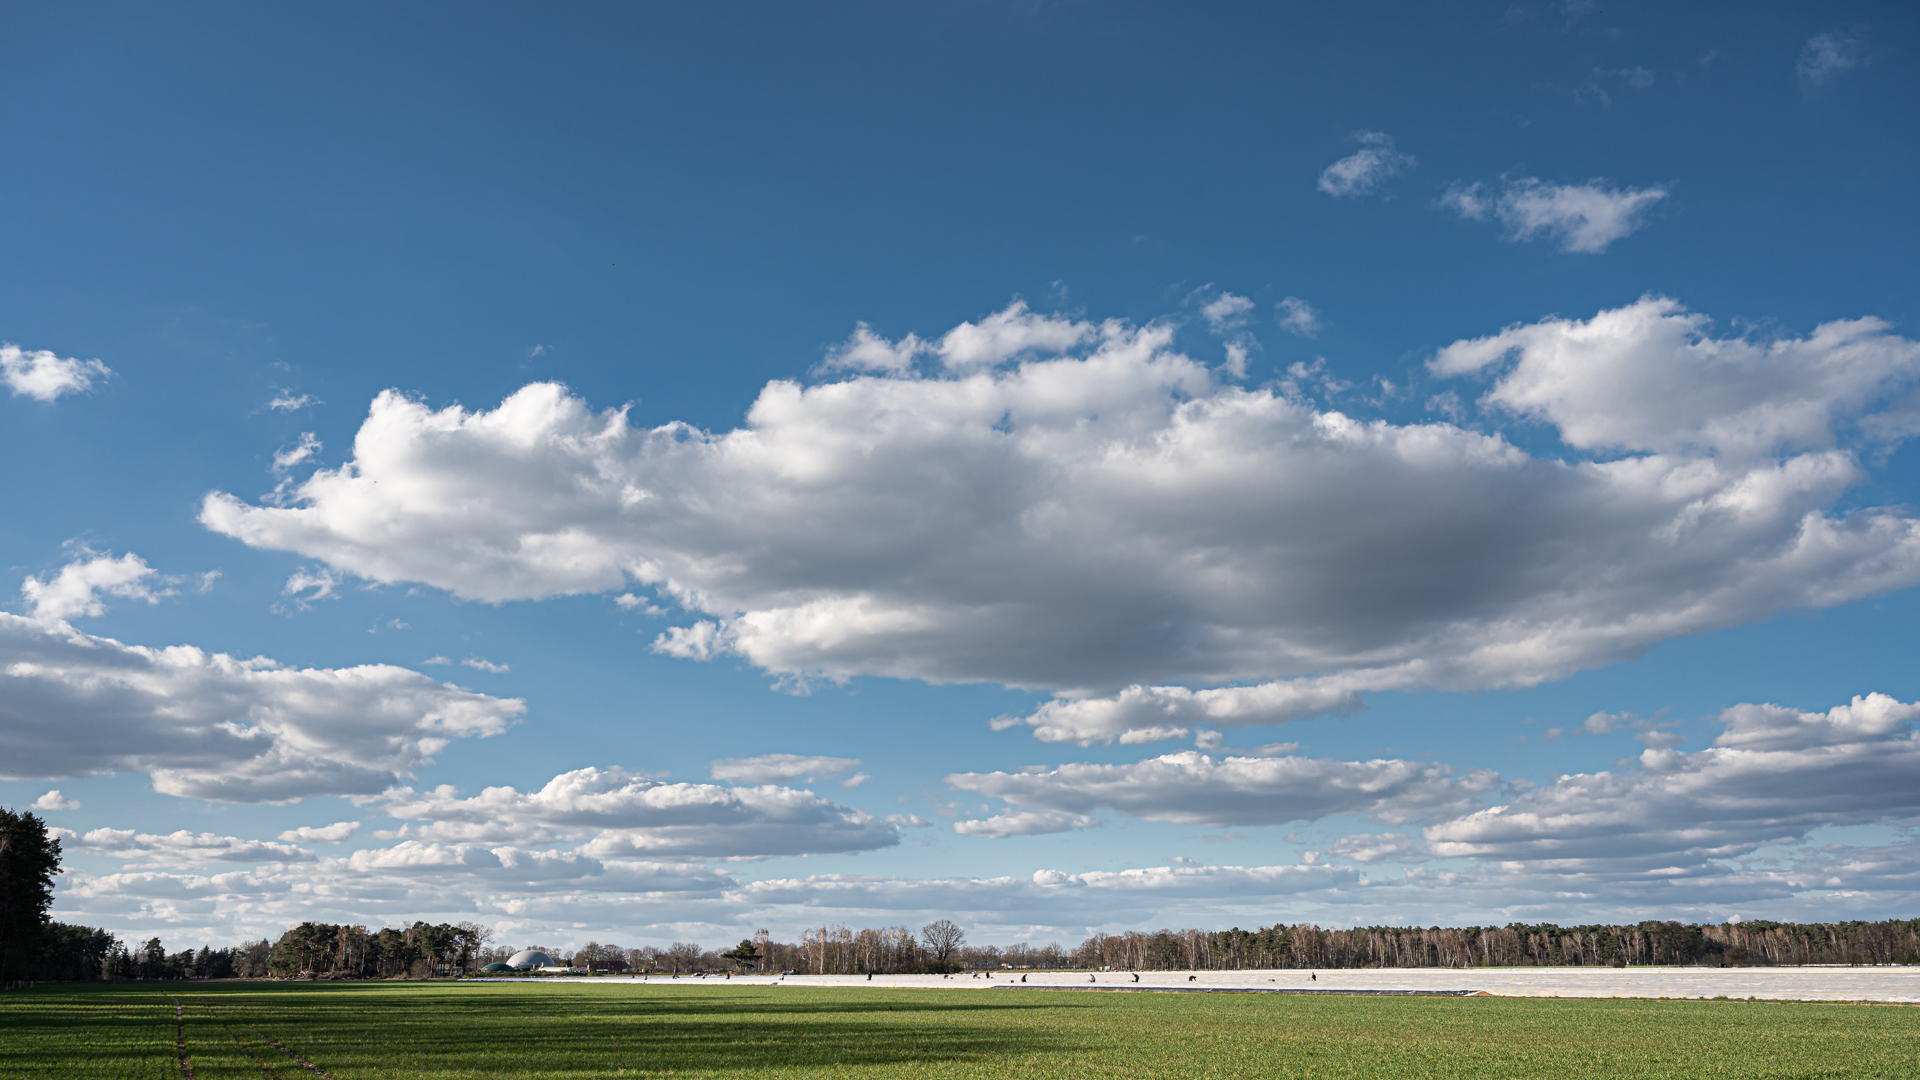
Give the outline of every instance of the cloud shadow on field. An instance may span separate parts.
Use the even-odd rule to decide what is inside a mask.
[[[542,1075],[598,1075],[619,1068],[649,1073],[754,1071],[818,1067],[851,1068],[914,1062],[1016,1061],[1025,1056],[1083,1050],[1080,1041],[1015,1016],[1074,1006],[994,1000],[932,1000],[895,991],[836,991],[829,1001],[780,989],[586,987],[573,993],[556,987],[516,985],[444,987],[386,985],[270,987],[254,984],[212,994],[194,993],[241,1017],[336,1076],[381,1075],[399,1065],[422,1075],[520,1075],[531,1069]]]

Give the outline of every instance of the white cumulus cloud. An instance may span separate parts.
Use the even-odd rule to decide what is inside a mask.
[[[497,734],[525,710],[522,701],[489,697],[435,682],[416,672],[383,664],[334,669],[289,669],[263,657],[246,660],[185,645],[152,649],[85,634],[72,628],[0,613],[0,776],[12,778],[73,776],[108,771],[148,771],[157,791],[181,796],[242,802],[277,801],[326,794],[373,794],[390,786],[455,738]]]
[[[1740,459],[1815,450],[1801,467],[1816,468],[1850,424],[1898,438],[1910,431],[1920,410],[1904,393],[1920,382],[1920,344],[1892,334],[1884,321],[1868,318],[1823,323],[1810,337],[1768,341],[1712,337],[1709,319],[1667,298],[1651,297],[1587,320],[1553,318],[1446,346],[1429,363],[1430,370],[1441,376],[1498,372],[1499,378],[1481,401],[1554,426],[1567,445],[1584,450],[1623,450],[1678,458],[1701,454]]]
[[[283,831],[277,836],[280,841],[291,843],[322,843],[335,844],[343,842],[360,828],[361,823],[343,821],[324,826],[304,826]]]
[[[1043,811],[1009,811],[983,819],[964,820],[953,823],[953,831],[961,835],[984,838],[1003,838],[1008,836],[1049,834],[1076,830],[1094,826],[1098,822],[1090,816],[1041,810]]]
[[[1711,862],[1746,855],[1765,845],[1804,840],[1816,827],[1920,820],[1920,736],[1913,728],[1920,706],[1872,693],[1821,714],[1769,705],[1737,705],[1721,714],[1722,731],[1711,747],[1691,753],[1669,748],[1648,748],[1636,766],[1617,771],[1563,776],[1551,784],[1522,793],[1507,803],[1424,828],[1424,837],[1435,856],[1522,863],[1535,872],[1638,875],[1705,872]]]
[[[37,621],[56,623],[80,616],[96,617],[105,613],[106,607],[100,598],[102,594],[154,603],[176,593],[165,585],[172,580],[159,575],[138,555],[129,552],[117,558],[89,551],[47,579],[29,576],[22,583],[22,595]]]
[[[31,809],[41,811],[63,811],[81,808],[80,801],[64,796],[57,788],[47,792],[30,805]]]
[[[779,676],[984,681],[1059,693],[1025,722],[1053,741],[1141,741],[1356,708],[1368,690],[1528,685],[1633,656],[1654,643],[1802,608],[1839,604],[1920,582],[1920,523],[1900,509],[1838,506],[1869,475],[1864,460],[1920,429],[1906,396],[1920,367],[1920,347],[1873,319],[1828,323],[1804,338],[1713,337],[1704,318],[1651,297],[1585,320],[1551,319],[1441,348],[1429,366],[1441,378],[1493,376],[1489,413],[1553,424],[1566,447],[1534,456],[1499,435],[1441,422],[1399,424],[1323,409],[1281,387],[1239,388],[1172,347],[1172,327],[1044,320],[1019,305],[970,327],[967,350],[995,367],[765,386],[740,429],[707,433],[676,422],[641,430],[548,382],[526,386],[493,410],[435,409],[391,391],[376,398],[347,464],[314,472],[283,507],[209,495],[201,520],[215,531],[379,582],[420,582],[491,602],[647,586],[696,616],[657,638],[656,651],[697,661],[732,654]],[[1063,356],[1021,351],[1046,334],[1081,342]],[[1674,393],[1681,372],[1699,392]]]
[[[1405,833],[1386,833],[1382,834],[1358,834],[1341,837],[1328,850],[1333,856],[1366,863],[1384,860],[1404,860],[1417,859],[1424,851],[1420,841]]]
[[[579,851],[592,857],[736,857],[865,851],[897,845],[899,824],[800,790],[770,785],[743,787],[653,781],[616,769],[585,768],[558,775],[537,791],[522,793],[511,787],[491,787],[466,799],[447,784],[425,793],[403,788],[390,792],[385,809],[394,818],[428,823],[410,830],[421,841],[525,846],[584,841]]]
[[[1078,815],[1109,808],[1147,819],[1216,826],[1284,824],[1344,813],[1361,813],[1393,826],[1426,816],[1451,816],[1479,806],[1478,796],[1498,782],[1495,774],[1481,769],[1460,774],[1447,765],[1399,760],[1345,761],[1288,756],[1216,758],[1193,750],[1131,764],[1111,765],[1074,763],[1039,772],[958,773],[944,779],[952,787],[1001,799],[1027,809]]]
[[[860,321],[847,341],[831,349],[818,368],[823,371],[872,371],[901,374],[911,369],[917,357],[932,350],[930,345],[911,333],[896,343],[875,333],[867,323]]]
[[[61,359],[48,350],[27,351],[14,344],[0,344],[0,379],[14,396],[26,396],[49,404],[67,393],[83,393],[91,389],[95,381],[109,377],[113,372],[99,360]]]

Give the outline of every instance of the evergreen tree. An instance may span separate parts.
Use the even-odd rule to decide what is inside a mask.
[[[42,942],[43,930],[53,898],[54,877],[60,872],[60,842],[48,835],[45,823],[31,812],[19,813],[0,807],[0,984],[34,979]]]

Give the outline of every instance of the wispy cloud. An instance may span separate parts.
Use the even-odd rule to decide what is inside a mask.
[[[784,782],[804,777],[810,779],[816,775],[833,776],[857,768],[861,763],[860,759],[775,753],[750,757],[717,760],[710,763],[710,775],[713,779],[732,783],[757,784]],[[857,786],[857,782],[851,780],[843,786]]]
[[[1226,360],[1220,369],[1232,378],[1238,379],[1246,377],[1249,357],[1260,348],[1258,340],[1247,327],[1248,317],[1255,305],[1250,298],[1223,291],[1203,304],[1200,310],[1212,333],[1224,340]],[[1211,285],[1199,291],[1203,294],[1211,290]]]
[[[290,574],[283,587],[282,595],[291,598],[300,610],[307,610],[313,602],[338,598],[338,589],[343,580],[341,576],[323,568],[316,571],[311,571],[303,567]]]
[[[1439,199],[1439,205],[1473,221],[1497,220],[1506,227],[1508,240],[1525,241],[1546,237],[1558,240],[1563,251],[1596,254],[1643,226],[1648,209],[1669,196],[1666,188],[1657,186],[1641,189],[1614,187],[1602,178],[1582,184],[1551,184],[1532,177],[1508,181],[1497,191],[1479,183],[1454,185]]]
[[[1300,337],[1315,338],[1323,325],[1318,313],[1306,300],[1290,296],[1281,300],[1276,306],[1278,323],[1284,329]]]
[[[1201,307],[1201,312],[1214,333],[1221,334],[1232,332],[1245,324],[1245,316],[1254,306],[1252,299],[1229,292],[1223,292]]]
[[[1869,65],[1871,59],[1865,41],[1853,33],[1831,31],[1815,35],[1807,41],[1796,62],[1796,72],[1803,87],[1810,90],[1825,85],[1846,72]]]
[[[324,447],[313,432],[302,432],[298,441],[294,446],[284,448],[276,452],[273,459],[272,470],[277,473],[283,473],[300,464],[311,459]]]
[[[324,403],[310,395],[304,394],[296,395],[289,391],[282,391],[267,403],[266,407],[275,411],[290,412]]]
[[[1608,87],[1618,86],[1636,90],[1650,89],[1658,79],[1654,71],[1645,67],[1636,66],[1627,68],[1613,69],[1594,68],[1590,78],[1575,91],[1576,100],[1594,101],[1604,106],[1611,105],[1613,99]]]
[[[1320,191],[1337,198],[1359,197],[1377,192],[1389,178],[1413,169],[1418,161],[1411,155],[1398,151],[1391,136],[1379,132],[1359,131],[1353,137],[1362,145],[1360,150],[1329,165],[1320,175],[1317,186]]]

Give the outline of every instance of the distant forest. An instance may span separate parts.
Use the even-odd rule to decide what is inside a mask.
[[[1254,930],[1166,930],[1093,935],[1075,947],[969,945],[962,927],[942,918],[914,932],[906,926],[860,929],[839,925],[808,929],[797,943],[776,942],[765,930],[722,952],[688,942],[633,949],[592,942],[572,952],[540,946],[556,963],[586,970],[666,973],[791,971],[823,974],[904,973],[1013,969],[1223,970],[1278,968],[1390,968],[1507,966],[1748,965],[1904,965],[1920,963],[1920,919],[1799,924],[1759,920],[1713,925],[1650,921],[1629,925],[1508,924],[1502,927],[1375,927],[1340,929],[1278,924]],[[493,929],[468,922],[380,928],[305,922],[278,936],[227,948],[167,951],[157,937],[132,948],[107,930],[59,923],[49,918],[61,849],[37,815],[0,808],[0,989],[38,981],[261,978],[428,978],[462,974],[508,958],[517,948],[491,945]]]
[[[916,933],[903,926],[873,929],[827,926],[808,931],[796,942],[777,942],[764,931],[723,952],[685,941],[665,948],[627,948],[594,942],[573,951],[536,945],[560,966],[666,974],[794,971],[812,974],[881,974],[1014,969],[1210,970],[1540,966],[1887,964],[1920,964],[1920,920],[1799,924],[1756,920],[1737,924],[1702,925],[1652,921],[1629,925],[1510,924],[1504,927],[1331,929],[1305,925],[1276,925],[1255,930],[1167,930],[1091,936],[1077,947],[968,945],[962,928],[944,919]],[[167,952],[156,938],[130,950],[105,931],[48,923],[39,968],[41,979],[424,978],[452,976],[509,958],[519,947],[491,946],[488,927],[420,923],[371,931],[365,926],[306,923],[290,928],[275,941],[260,940],[233,948]]]

